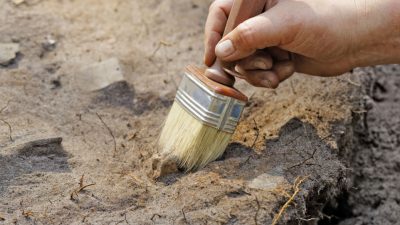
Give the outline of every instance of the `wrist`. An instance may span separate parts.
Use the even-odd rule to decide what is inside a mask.
[[[382,64],[389,64],[400,63],[400,1],[396,0],[383,0],[379,1],[369,0],[356,0],[357,8],[357,28],[356,28],[358,36],[359,47],[354,54],[354,61],[357,66],[366,66]]]

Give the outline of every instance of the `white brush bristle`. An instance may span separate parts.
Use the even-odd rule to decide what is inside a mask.
[[[159,139],[159,145],[161,149],[161,153],[173,156],[178,159],[180,165],[189,171],[203,167],[210,162],[213,161],[222,155],[230,141],[232,134],[228,133],[206,125],[200,122],[189,113],[178,103],[174,102],[170,112],[167,118]]]

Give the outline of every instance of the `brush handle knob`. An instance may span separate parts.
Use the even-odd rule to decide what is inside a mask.
[[[248,19],[258,15],[262,13],[265,7],[267,0],[234,0],[225,28],[223,35],[224,36],[226,35],[234,29],[241,23]],[[229,86],[233,86],[235,81],[234,77],[231,75],[237,75],[234,69],[235,63],[233,62],[224,62],[217,59],[211,67],[206,70],[205,75],[209,78],[219,83]],[[228,72],[229,74],[225,73]]]
[[[233,98],[243,102],[247,102],[248,100],[247,96],[242,93],[233,87],[227,86],[209,79],[208,80],[206,76],[204,76],[204,68],[200,68],[196,66],[192,65],[190,65],[186,67],[186,71],[190,74],[195,76],[196,77],[203,83],[216,93],[219,94]]]

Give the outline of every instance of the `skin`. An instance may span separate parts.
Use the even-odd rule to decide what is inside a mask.
[[[217,58],[221,60],[236,63],[235,70],[252,85],[270,88],[276,88],[280,83],[296,72],[320,76],[337,76],[356,67],[384,64],[400,63],[400,0],[337,0],[333,1],[317,0],[266,0],[265,12],[244,22],[222,39],[222,34],[234,0],[216,0],[210,7],[205,29],[205,56],[204,61],[207,66],[211,66]]]

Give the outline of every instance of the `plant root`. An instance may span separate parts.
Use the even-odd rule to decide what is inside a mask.
[[[309,176],[302,177],[304,178],[297,177],[293,185],[293,189],[294,191],[292,195],[291,196],[281,208],[277,214],[275,216],[271,224],[272,225],[276,225],[283,214],[289,206],[294,200],[294,199],[300,191],[300,186],[308,177]]]

